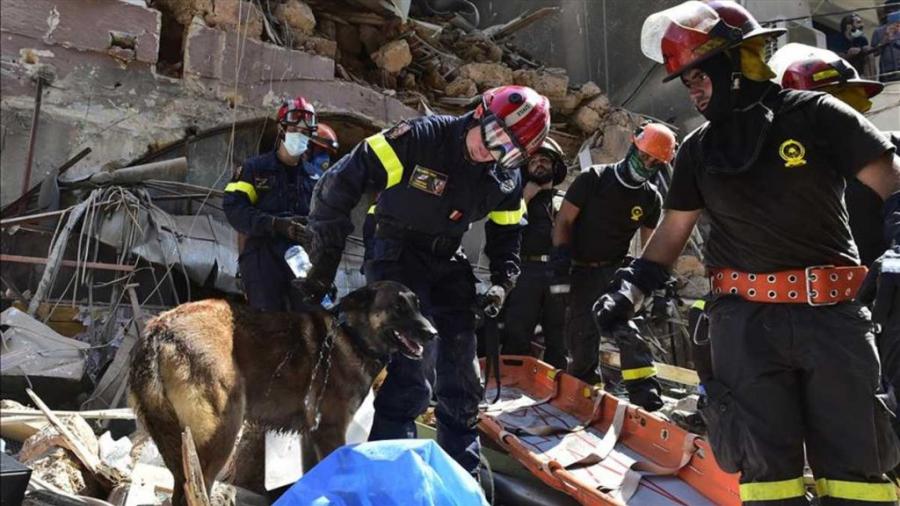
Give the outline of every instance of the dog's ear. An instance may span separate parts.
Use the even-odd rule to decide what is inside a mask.
[[[340,311],[366,310],[372,305],[375,295],[375,291],[367,285],[360,288],[349,293],[339,301],[338,307]]]

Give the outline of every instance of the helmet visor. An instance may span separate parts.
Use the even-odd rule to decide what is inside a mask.
[[[481,128],[484,144],[486,148],[491,154],[500,167],[506,170],[511,170],[522,165],[527,159],[525,150],[521,148],[513,136],[509,133],[501,122],[493,115],[493,114],[487,113],[481,122]]]
[[[674,24],[688,30],[706,34],[710,32],[720,19],[717,13],[710,7],[696,0],[691,0],[668,9],[650,15],[643,24],[641,34],[641,48],[644,55],[658,63],[665,63],[662,48],[662,41],[668,29]]]

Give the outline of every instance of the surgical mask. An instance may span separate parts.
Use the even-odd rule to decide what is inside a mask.
[[[850,32],[851,39],[852,38],[860,38],[864,36],[864,33],[862,29],[855,29]]]
[[[299,132],[286,132],[283,143],[284,143],[285,148],[290,156],[298,156],[302,154],[307,150],[310,139],[309,137]]]

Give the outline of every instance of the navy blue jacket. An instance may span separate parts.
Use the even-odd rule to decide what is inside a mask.
[[[319,246],[329,254],[343,250],[344,239],[352,230],[349,214],[365,192],[379,192],[375,221],[429,235],[461,238],[472,223],[487,216],[485,252],[490,259],[491,281],[495,283],[513,283],[519,272],[519,252],[525,207],[522,197],[522,183],[519,171],[499,172],[492,163],[476,163],[468,160],[465,139],[466,131],[475,124],[471,113],[463,116],[431,116],[401,122],[385,132],[369,137],[327,171],[315,189],[309,221],[310,231],[320,239]],[[310,251],[314,263],[325,251]]]
[[[272,229],[272,217],[308,216],[310,207],[310,201],[315,184],[321,176],[322,170],[318,165],[302,160],[299,165],[292,167],[286,165],[279,160],[274,150],[251,158],[244,162],[232,182],[226,186],[223,201],[224,211],[229,222],[238,232],[249,237],[243,251],[252,251],[265,243],[278,245],[277,250],[285,250],[292,244],[287,239],[276,237]]]

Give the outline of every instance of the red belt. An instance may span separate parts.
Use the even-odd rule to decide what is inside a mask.
[[[806,303],[812,306],[829,305],[854,298],[867,272],[867,268],[863,266],[836,267],[832,266],[813,266],[802,269],[760,274],[742,272],[731,269],[710,269],[710,280],[713,294],[736,294],[749,301],[771,303]]]

